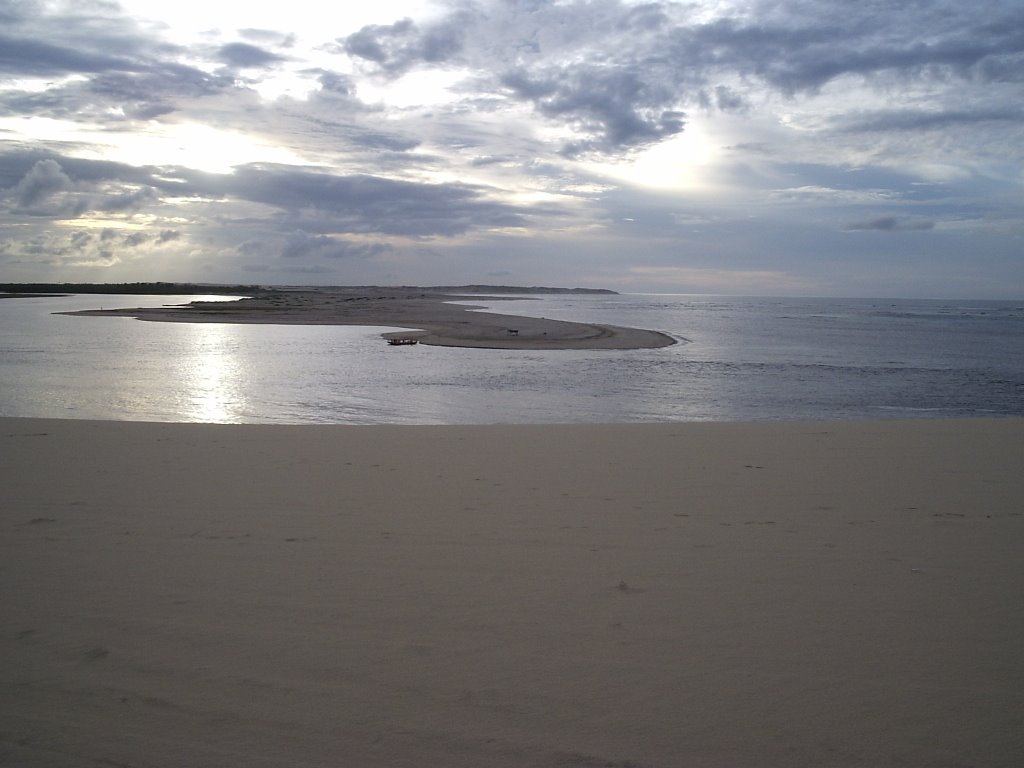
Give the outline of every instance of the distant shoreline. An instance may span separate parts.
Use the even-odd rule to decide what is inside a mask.
[[[428,291],[436,293],[477,294],[585,294],[618,295],[616,291],[608,289],[548,287],[542,286],[517,286],[474,284],[455,286],[398,286],[393,288],[386,286],[273,286],[230,284],[225,285],[167,282],[135,282],[131,283],[0,283],[0,298],[33,294],[37,296],[48,296],[74,294],[164,295],[194,295],[214,293],[228,295],[263,295],[282,291],[383,290]]]
[[[0,299],[23,298],[57,298],[71,295],[67,293],[58,293],[44,292],[40,293],[18,292],[0,292]]]
[[[542,350],[547,349],[648,349],[674,345],[678,339],[658,331],[475,311],[484,308],[451,303],[464,298],[465,293],[487,293],[487,286],[463,286],[447,288],[324,287],[301,289],[261,289],[261,293],[230,302],[194,301],[186,305],[170,307],[85,310],[60,314],[84,316],[119,316],[151,321],[381,326],[405,328],[410,330],[384,333],[384,338],[414,339],[426,345],[500,349]],[[615,293],[596,289],[506,288],[504,293]],[[495,296],[490,301],[508,300],[509,296]]]

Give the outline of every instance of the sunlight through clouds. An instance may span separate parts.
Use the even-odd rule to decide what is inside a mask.
[[[0,265],[8,279],[31,281],[54,270],[45,245],[58,242],[69,282],[96,251],[56,233],[80,220],[128,222],[151,229],[151,243],[174,221],[178,236],[149,253],[122,237],[103,244],[108,274],[128,281],[150,279],[149,269],[188,282],[201,251],[207,279],[234,283],[259,270],[291,283],[386,283],[400,259],[434,283],[489,282],[491,254],[501,253],[508,279],[525,284],[555,283],[589,273],[599,260],[603,282],[654,289],[688,270],[706,270],[756,293],[799,290],[805,277],[822,293],[842,294],[850,284],[871,285],[879,262],[910,286],[923,269],[941,263],[944,276],[989,271],[987,286],[1024,285],[1019,246],[1024,230],[1024,95],[1019,74],[1024,68],[1018,3],[982,0],[970,7],[948,0],[914,4],[851,4],[842,0],[727,2],[381,0],[371,4],[252,4],[244,7],[191,0],[80,3],[24,1],[6,7],[0,63]],[[355,239],[372,241],[363,250],[326,245]]]
[[[697,124],[688,124],[683,133],[641,151],[634,156],[618,162],[586,162],[584,166],[594,172],[631,185],[661,190],[696,191],[709,191],[713,186],[715,164],[721,158],[721,148],[716,140]]]
[[[122,137],[101,153],[112,159],[131,164],[179,165],[211,173],[229,173],[236,166],[251,163],[303,164],[303,158],[280,146],[272,146],[239,132],[215,128],[198,124],[170,124],[146,133]]]
[[[367,25],[410,16],[421,18],[440,12],[443,3],[420,0],[375,0],[371,3],[347,3],[335,5],[299,0],[286,3],[250,3],[243,7],[230,3],[208,2],[204,0],[177,0],[171,8],[164,0],[118,0],[118,4],[131,16],[159,24],[172,39],[186,40],[213,37],[216,32],[230,33],[240,29],[276,31],[302,38],[308,44],[335,35],[343,35]]]

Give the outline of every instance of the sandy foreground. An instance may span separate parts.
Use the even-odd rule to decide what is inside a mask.
[[[355,288],[333,287],[307,290],[280,290],[269,295],[228,302],[193,302],[189,305],[152,308],[77,311],[65,314],[93,316],[125,316],[154,321],[295,324],[326,324],[403,327],[411,330],[382,334],[387,338],[410,338],[429,345],[508,349],[633,349],[666,347],[678,342],[673,337],[659,331],[484,312],[477,306],[450,303],[468,301],[471,297],[432,292],[428,289],[408,288]],[[499,303],[508,297],[487,297],[487,303]]]
[[[0,764],[15,766],[559,766],[577,768],[828,766],[1020,766],[1024,749],[1024,420],[539,426],[257,426],[154,424],[0,418],[0,595]]]

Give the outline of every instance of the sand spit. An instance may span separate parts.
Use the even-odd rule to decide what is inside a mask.
[[[632,349],[664,347],[677,343],[675,338],[656,331],[482,312],[476,307],[449,303],[467,297],[408,288],[331,288],[303,290],[283,290],[234,302],[196,302],[176,307],[81,311],[67,314],[98,316],[124,316],[153,321],[300,324],[329,324],[402,327],[411,329],[406,332],[383,334],[389,338],[413,338],[428,345],[508,349]],[[489,303],[504,300],[496,297],[487,299]]]
[[[232,426],[0,419],[0,590],[0,765],[39,767],[102,766],[167,767],[443,766],[447,768],[894,768],[898,766],[1017,768],[1024,753],[1024,451],[1022,420],[571,426]]]

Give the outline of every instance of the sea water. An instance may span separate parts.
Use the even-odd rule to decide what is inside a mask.
[[[380,337],[383,327],[161,323],[122,318],[57,315],[59,311],[185,303],[197,297],[79,296],[0,299],[0,416],[14,416],[198,422],[418,424],[577,423],[713,420],[848,419],[1024,415],[1024,302],[863,299],[801,299],[627,294],[623,295],[549,295],[501,300],[467,296],[467,302],[507,313],[647,328],[672,334],[680,343],[657,350],[523,351],[387,346]]]

